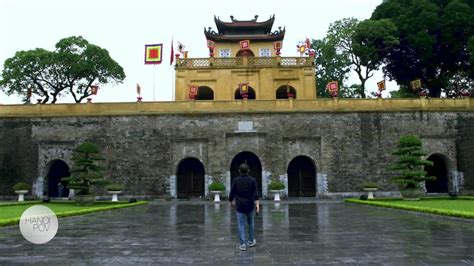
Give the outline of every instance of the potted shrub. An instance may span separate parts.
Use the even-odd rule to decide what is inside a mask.
[[[433,162],[420,158],[425,154],[422,150],[422,144],[420,138],[416,135],[407,135],[401,137],[398,146],[393,155],[397,157],[397,162],[390,168],[397,171],[398,175],[392,178],[392,181],[400,186],[400,191],[404,199],[419,199],[419,197],[423,195],[424,191],[422,191],[421,185],[424,181],[437,179],[432,176],[427,176],[427,172],[423,168],[428,165],[433,165]]]
[[[364,192],[365,191],[368,192],[367,199],[373,199],[373,192],[377,190],[378,188],[378,184],[372,181],[366,181],[362,184]]]
[[[103,178],[103,168],[98,165],[99,161],[104,160],[100,154],[96,145],[90,142],[84,142],[76,147],[73,152],[72,158],[73,164],[71,171],[71,176],[63,178],[63,180],[67,181],[70,188],[74,189],[75,193],[74,198],[77,204],[81,205],[86,204],[92,204],[95,200],[95,195],[92,194],[91,190],[91,186],[102,186],[108,183]]]
[[[273,177],[268,185],[268,187],[269,191],[274,194],[274,201],[280,201],[280,194],[285,188],[285,184],[278,179],[274,178]]]
[[[208,189],[210,192],[210,193],[214,194],[214,202],[219,202],[220,200],[220,194],[224,192],[226,188],[225,187],[225,186],[222,182],[218,180],[214,180],[208,187]]]
[[[112,194],[112,200],[110,200],[114,202],[118,201],[118,194],[121,194],[124,187],[122,184],[117,184],[113,183],[106,186],[106,190],[107,189],[109,194]]]
[[[15,193],[19,195],[18,199],[19,203],[20,201],[24,201],[24,195],[27,194],[30,189],[30,185],[26,183],[22,182],[21,182],[14,184],[13,188],[15,192]]]

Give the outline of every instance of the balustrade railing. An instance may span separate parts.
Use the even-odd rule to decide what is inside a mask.
[[[177,59],[176,68],[179,69],[183,69],[190,68],[188,69],[203,68],[220,68],[243,67],[272,67],[276,66],[283,67],[311,67],[314,63],[314,57],[246,57],[248,58],[240,57],[230,57],[226,58],[188,58],[184,59],[180,58]]]

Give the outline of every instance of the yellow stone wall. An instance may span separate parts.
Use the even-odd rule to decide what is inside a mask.
[[[474,112],[474,97],[467,98],[444,99],[422,98],[398,99],[341,99],[297,100],[279,100],[245,101],[241,100],[225,101],[188,101],[166,102],[120,103],[94,103],[72,104],[54,104],[0,105],[0,118],[15,117],[57,117],[133,115],[184,114],[213,113],[250,113],[255,112],[259,113],[288,112],[294,113],[301,112],[312,112],[316,113],[327,112],[398,112],[411,111]]]
[[[234,100],[236,91],[239,83],[245,82],[249,82],[249,86],[253,88],[256,93],[256,100],[276,100],[276,91],[279,87],[288,84],[295,88],[297,93],[296,99],[316,99],[316,89],[314,71],[313,66],[300,66],[296,64],[295,66],[279,67],[276,62],[277,58],[273,58],[276,64],[272,66],[254,67],[249,66],[221,67],[208,67],[204,68],[182,67],[177,67],[175,89],[176,100],[187,100],[189,97],[189,86],[193,85],[210,87],[214,93],[214,100]],[[241,58],[244,62],[251,59]]]

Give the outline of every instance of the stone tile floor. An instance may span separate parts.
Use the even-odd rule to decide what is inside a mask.
[[[147,206],[91,214],[83,216],[60,219],[59,231],[54,239],[44,245],[33,245],[23,239],[17,226],[0,228],[0,265],[21,264],[53,265],[77,264],[82,265],[123,264],[127,265],[146,264],[172,265],[187,264],[240,265],[291,264],[337,264],[440,265],[474,265],[474,223],[420,215],[404,212],[330,201],[306,202],[302,201],[282,202],[278,207],[271,201],[263,202],[261,215],[256,218],[257,247],[251,248],[244,252],[238,251],[235,214],[224,201],[219,206],[211,202],[157,202]]]

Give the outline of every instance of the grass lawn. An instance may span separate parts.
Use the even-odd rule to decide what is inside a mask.
[[[55,213],[57,217],[65,217],[85,214],[94,212],[110,210],[114,209],[131,207],[146,204],[148,203],[144,201],[140,201],[136,203],[120,202],[96,202],[92,205],[84,206],[79,206],[74,203],[76,202],[57,202],[45,203],[34,201],[35,202],[30,202],[7,204],[6,203],[0,204],[0,227],[5,226],[18,224],[20,218],[23,212],[28,208],[34,205],[43,205],[49,207]]]
[[[399,199],[382,199],[368,200],[350,199],[346,199],[347,202],[392,208],[435,214],[449,216],[474,219],[474,198],[470,197],[461,197],[457,199],[441,198],[423,198],[420,200],[414,201]]]

